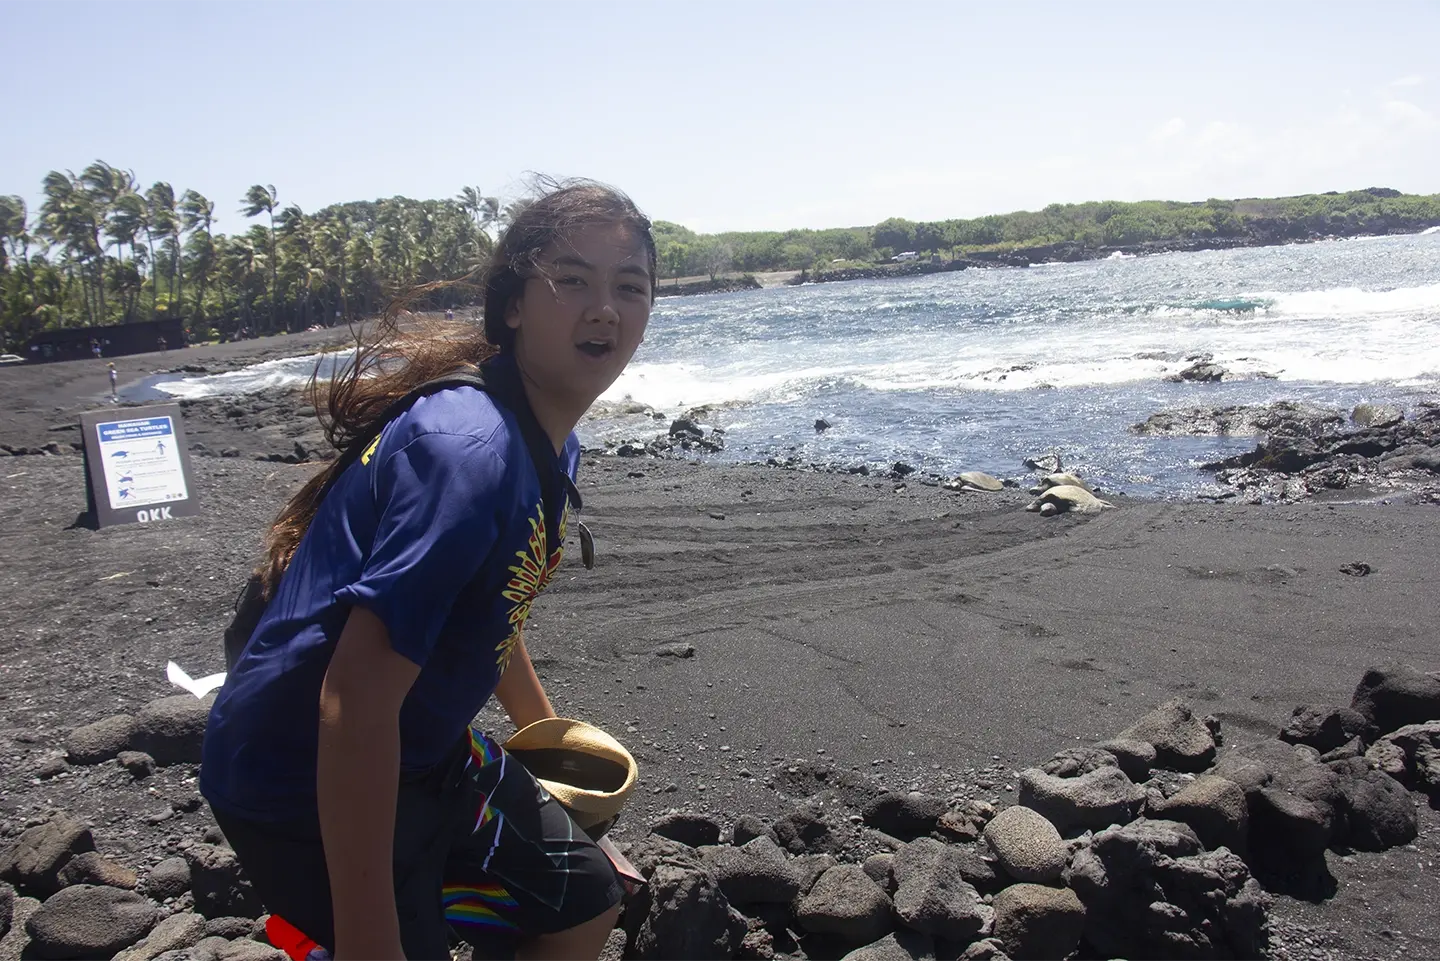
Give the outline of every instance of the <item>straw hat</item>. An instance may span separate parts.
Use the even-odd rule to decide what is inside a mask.
[[[565,807],[579,827],[597,837],[605,832],[619,815],[637,780],[638,767],[630,753],[608,733],[590,724],[567,718],[548,718],[534,722],[514,734],[503,746],[505,751],[519,760],[551,795]]]

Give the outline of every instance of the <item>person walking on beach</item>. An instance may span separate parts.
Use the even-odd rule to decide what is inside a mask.
[[[118,402],[118,373],[113,362],[108,364],[108,376],[112,397],[112,402]]]
[[[653,302],[657,258],[649,222],[623,193],[582,180],[553,186],[509,225],[484,271],[483,324],[458,337],[453,326],[399,330],[393,309],[380,333],[329,386],[327,436],[345,453],[295,494],[271,527],[260,577],[269,603],[232,668],[211,712],[204,745],[200,788],[265,907],[337,958],[449,958],[448,931],[478,946],[476,956],[596,958],[617,918],[623,889],[612,863],[534,778],[471,720],[493,693],[518,728],[556,715],[526,652],[522,631],[531,604],[561,561],[567,520],[580,501],[572,480],[580,457],[575,423],[623,370],[643,339]],[[424,394],[382,426],[383,412],[420,386],[468,365],[479,365],[487,388],[447,387]]]

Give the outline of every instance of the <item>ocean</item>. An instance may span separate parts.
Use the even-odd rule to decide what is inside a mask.
[[[725,430],[725,451],[695,456],[718,462],[761,462],[774,458],[834,467],[887,468],[897,461],[943,476],[978,468],[1002,477],[1025,478],[1024,458],[1059,450],[1066,464],[1111,492],[1184,499],[1204,490],[1208,477],[1198,465],[1254,446],[1252,437],[1159,438],[1137,436],[1127,429],[1163,409],[1301,400],[1348,409],[1361,402],[1388,402],[1409,409],[1440,387],[1440,233],[1271,247],[1134,257],[1016,269],[978,269],[913,278],[808,285],[657,301],[645,342],[628,368],[578,428],[587,445],[651,439],[685,410],[708,406],[701,423]],[[175,396],[202,397],[304,382],[317,357],[271,362],[225,374],[156,383],[155,388]],[[1237,377],[1220,383],[1170,383],[1166,379],[1204,353]],[[665,413],[665,421],[630,412],[639,404]],[[833,426],[821,434],[812,425],[822,417]]]

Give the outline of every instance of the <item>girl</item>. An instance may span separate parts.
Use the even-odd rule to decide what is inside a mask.
[[[484,952],[532,957],[596,957],[617,917],[622,888],[608,860],[549,795],[470,721],[493,692],[518,728],[555,715],[525,649],[521,631],[532,602],[560,561],[579,448],[573,428],[592,402],[616,380],[643,339],[653,301],[656,255],[649,222],[622,193],[590,182],[568,182],[537,198],[507,228],[484,274],[482,330],[453,327],[402,335],[391,319],[379,344],[358,350],[355,362],[331,387],[327,435],[338,448],[363,451],[347,466],[333,464],[293,497],[271,528],[262,575],[269,603],[213,707],[205,740],[200,788],[266,908],[342,959],[447,958],[450,927]],[[429,393],[375,433],[381,412],[421,383],[481,363],[489,391],[464,386]]]

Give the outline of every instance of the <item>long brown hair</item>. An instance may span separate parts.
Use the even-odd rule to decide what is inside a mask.
[[[653,294],[657,254],[649,221],[623,192],[593,181],[536,179],[534,199],[526,201],[501,236],[486,265],[459,279],[424,285],[393,302],[374,330],[357,332],[354,358],[330,380],[320,381],[318,365],[306,389],[319,416],[327,441],[341,455],[369,444],[383,428],[382,416],[393,403],[428,381],[475,366],[491,356],[513,350],[514,332],[506,323],[506,313],[529,277],[545,277],[540,260],[546,249],[588,226],[620,224],[630,229],[647,254]],[[270,598],[321,504],[325,491],[342,466],[338,459],[312,477],[279,512],[265,538],[265,558],[257,572],[263,579],[264,596]],[[440,289],[481,297],[483,323],[419,320],[409,310]]]

